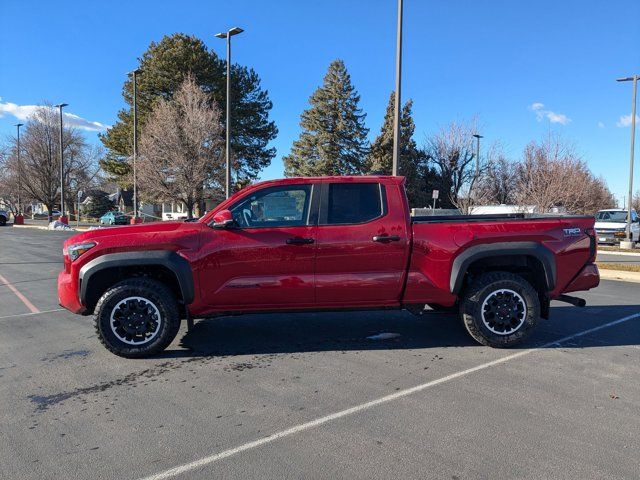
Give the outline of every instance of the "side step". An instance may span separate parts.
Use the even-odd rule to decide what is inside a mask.
[[[577,307],[585,307],[587,302],[583,299],[563,294],[562,294],[557,297],[553,299],[556,300],[571,304]]]

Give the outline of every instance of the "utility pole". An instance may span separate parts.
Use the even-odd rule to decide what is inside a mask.
[[[402,41],[403,11],[403,0],[398,0],[397,9],[397,31],[396,66],[396,80],[394,112],[394,125],[393,146],[392,169],[392,175],[398,175],[398,168],[400,152],[400,129],[401,101],[401,85]]]
[[[133,79],[133,113],[134,117],[133,138],[133,216],[132,223],[136,223],[138,218],[138,206],[137,183],[137,171],[136,169],[138,149],[138,142],[137,138],[138,128],[137,99],[137,75],[143,72],[138,68],[127,74]]]
[[[230,138],[231,126],[230,122],[231,82],[231,37],[241,33],[245,30],[235,26],[226,32],[216,34],[215,37],[219,38],[226,39],[226,53],[227,57],[226,66],[226,123],[225,127],[226,133],[225,151],[226,167],[226,173],[225,190],[226,198],[229,198],[231,194],[231,175]]]
[[[65,210],[64,201],[64,170],[63,143],[63,118],[62,109],[69,105],[65,103],[61,103],[54,106],[59,109],[59,121],[60,125],[59,138],[60,160],[60,214],[59,221],[66,224],[67,220],[64,214]]]
[[[476,138],[476,151],[475,155],[476,159],[476,164],[475,173],[470,186],[469,195],[471,198],[473,191],[473,189],[477,180],[479,176],[480,170],[480,140],[484,136],[477,134],[473,134],[473,137]]]
[[[20,153],[20,128],[25,124],[19,123],[15,125],[17,129],[17,152],[18,174],[18,188],[17,211],[18,215],[22,215],[21,194],[22,187],[21,182],[22,178],[21,177],[22,173]]]
[[[626,240],[627,244],[623,246],[621,242],[621,248],[633,248],[633,241],[631,229],[633,196],[633,182],[634,160],[635,138],[636,110],[637,83],[640,78],[640,75],[633,75],[635,76],[616,79],[619,82],[633,81],[633,88],[631,122],[630,160],[629,171],[629,191],[628,212],[626,230]]]

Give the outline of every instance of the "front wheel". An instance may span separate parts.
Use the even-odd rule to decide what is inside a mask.
[[[484,345],[501,348],[514,346],[527,338],[537,323],[540,316],[540,304],[537,292],[526,280],[519,276],[506,272],[489,272],[481,275],[472,283],[462,299],[460,306],[460,316],[468,332],[475,340]]]
[[[154,279],[140,278],[133,278],[119,282],[104,293],[96,305],[94,316],[95,329],[101,342],[108,350],[117,355],[128,358],[142,358],[156,354],[164,350],[173,340],[177,334],[180,326],[178,305],[174,294],[166,285]]]

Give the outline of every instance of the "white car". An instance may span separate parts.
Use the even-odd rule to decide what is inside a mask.
[[[607,209],[605,210],[600,210],[596,215],[595,229],[599,243],[613,244],[618,243],[626,238],[626,227],[628,211],[623,209]],[[632,209],[631,216],[631,237],[632,241],[636,242],[640,241],[640,224],[636,211]]]

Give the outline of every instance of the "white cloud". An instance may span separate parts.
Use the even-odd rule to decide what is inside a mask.
[[[605,124],[601,121],[599,121],[597,125],[600,128],[605,128]]]
[[[19,120],[28,120],[36,111],[36,110],[42,106],[36,105],[19,105],[9,102],[0,102],[0,118],[6,114],[11,115]],[[110,127],[99,122],[91,121],[85,119],[77,115],[63,111],[63,117],[65,124],[84,130],[98,132],[104,131]]]
[[[628,115],[621,116],[616,124],[617,126],[622,128],[631,126],[632,115],[628,113]],[[636,124],[640,123],[640,118],[637,114],[636,117]]]
[[[529,106],[529,110],[533,111],[536,115],[536,118],[539,122],[546,118],[552,123],[559,123],[563,125],[566,125],[572,121],[572,120],[563,114],[551,111],[544,108],[544,104],[539,102],[535,102]]]

